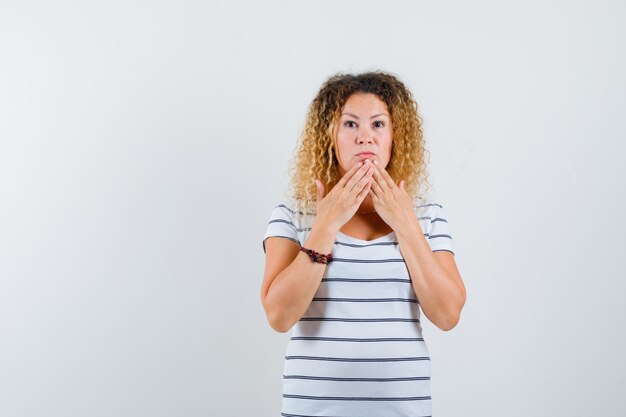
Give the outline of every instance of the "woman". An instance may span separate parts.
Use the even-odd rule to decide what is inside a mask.
[[[334,75],[325,82],[311,104],[296,156],[290,200],[273,208],[263,242],[267,262],[260,296],[270,325],[278,332],[292,331],[284,366],[282,416],[431,416],[430,377],[430,356],[422,335],[420,310],[440,329],[449,330],[457,325],[465,299],[465,288],[455,263],[450,232],[441,204],[425,201],[421,189],[426,180],[424,139],[416,104],[409,90],[393,75],[381,71],[356,75]]]

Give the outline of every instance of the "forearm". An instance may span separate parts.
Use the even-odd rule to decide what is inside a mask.
[[[401,252],[408,269],[414,290],[418,298],[421,309],[431,322],[443,330],[448,330],[454,327],[458,321],[463,304],[463,289],[459,287],[456,278],[440,265],[425,237],[417,218],[413,216],[407,221],[402,223],[396,232]]]
[[[287,332],[305,313],[318,289],[325,271],[327,264],[313,262],[307,253],[300,251],[292,263],[275,278],[270,287],[267,296],[268,313],[273,328],[281,332]],[[310,233],[303,246],[325,254],[331,253],[337,231],[324,225],[315,223],[312,228]]]

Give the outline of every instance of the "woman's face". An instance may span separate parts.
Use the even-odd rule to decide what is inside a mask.
[[[386,167],[390,159],[392,136],[391,118],[385,103],[372,93],[355,93],[349,97],[344,106],[337,124],[334,129],[335,147],[339,164],[338,170],[341,178],[353,166],[364,159],[377,160],[380,167]]]

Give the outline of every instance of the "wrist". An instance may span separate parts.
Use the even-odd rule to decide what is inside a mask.
[[[326,254],[318,252],[312,249],[304,247],[300,247],[300,251],[305,252],[310,257],[313,262],[325,264],[331,262],[333,257],[331,253]]]
[[[306,248],[311,249],[320,253],[327,254],[331,252],[334,246],[337,230],[331,224],[317,220],[312,224],[310,232],[303,246]]]
[[[394,228],[394,231],[399,240],[400,239],[414,237],[416,231],[423,233],[419,221],[415,215],[413,215],[408,217],[405,221],[401,222],[397,228]]]
[[[333,237],[336,235],[340,228],[333,225],[329,222],[324,221],[316,219],[312,226],[311,231],[312,232],[314,231],[326,235],[332,235]]]

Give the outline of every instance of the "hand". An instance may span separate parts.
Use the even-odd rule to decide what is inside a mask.
[[[410,220],[411,216],[415,216],[413,209],[413,202],[410,196],[404,188],[404,180],[401,180],[397,186],[385,169],[375,159],[374,164],[375,168],[370,193],[374,208],[383,221],[389,225],[392,229],[397,231],[399,226]]]
[[[365,159],[364,163],[355,164],[340,180],[327,195],[325,187],[320,180],[315,180],[318,189],[317,198],[317,215],[316,222],[319,221],[331,226],[334,230],[338,230],[353,217],[370,190],[372,175],[375,169],[371,161]]]

